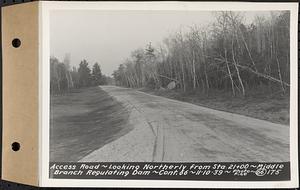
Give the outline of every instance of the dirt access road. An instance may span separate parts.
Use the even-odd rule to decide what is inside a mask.
[[[223,161],[230,161],[234,162],[243,161],[289,161],[289,126],[281,125],[236,114],[211,109],[162,97],[147,94],[136,90],[111,86],[100,86],[103,90],[120,102],[130,111],[129,122],[134,128],[132,131],[84,157],[81,161],[155,161],[159,162],[194,161],[214,161],[218,162]]]

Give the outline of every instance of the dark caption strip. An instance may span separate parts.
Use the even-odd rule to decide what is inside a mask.
[[[243,162],[236,162],[232,163],[228,162],[212,163],[213,162],[195,163],[147,163],[143,162],[139,163],[134,162],[118,163],[110,163],[106,162],[100,163],[92,162],[94,163],[60,163],[50,163],[49,170],[50,178],[63,179],[126,179],[171,180],[197,180],[242,181],[279,181],[290,180],[290,163],[288,162],[275,163]]]

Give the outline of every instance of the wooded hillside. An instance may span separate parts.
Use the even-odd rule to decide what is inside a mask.
[[[159,47],[153,47],[150,42],[145,49],[137,49],[133,51],[131,55],[113,74],[117,85],[134,88],[146,87],[155,88],[166,87],[173,80],[176,84],[176,88],[180,89],[185,92],[191,90],[200,90],[207,93],[213,90],[218,90],[231,91],[232,95],[239,95],[246,96],[248,91],[254,90],[260,88],[266,89],[270,92],[278,92],[287,93],[289,90],[290,66],[289,33],[290,35],[289,26],[290,15],[288,11],[271,12],[269,17],[257,16],[252,23],[245,24],[243,12],[235,12],[226,11],[224,12],[214,12],[215,21],[208,26],[203,28],[196,26],[191,26],[187,32],[178,31],[164,40]]]

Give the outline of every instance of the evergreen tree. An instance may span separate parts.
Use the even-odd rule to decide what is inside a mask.
[[[96,85],[101,85],[103,84],[102,77],[103,79],[102,73],[100,67],[98,63],[95,63],[93,66],[92,70],[93,84]]]
[[[85,60],[83,60],[79,65],[78,71],[79,79],[79,86],[82,87],[86,87],[91,85],[91,79],[92,79],[91,75],[91,71],[89,67],[88,66],[88,62]]]
[[[149,43],[146,49],[145,48],[146,56],[150,57],[154,57],[155,56],[154,52],[154,48],[152,46],[150,41]]]

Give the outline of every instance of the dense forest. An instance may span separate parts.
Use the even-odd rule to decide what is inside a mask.
[[[134,88],[147,87],[157,89],[171,87],[167,84],[173,83],[175,88],[185,91],[199,90],[205,93],[217,90],[230,92],[234,96],[246,96],[248,92],[263,89],[271,93],[275,93],[287,94],[289,91],[290,66],[289,33],[289,25],[290,15],[288,11],[283,11],[271,12],[269,16],[256,16],[254,20],[246,25],[244,16],[242,12],[223,11],[214,13],[215,21],[206,27],[192,26],[185,32],[179,31],[171,35],[163,40],[159,47],[155,47],[150,43],[143,49],[137,49],[133,51],[131,55],[113,74],[115,80],[117,85]]]
[[[74,67],[70,68],[70,55],[67,54],[61,63],[57,58],[53,57],[50,58],[50,91],[52,95],[60,95],[64,94],[70,90],[70,89],[86,87],[92,86],[103,85],[110,83],[113,79],[110,77],[104,75],[101,71],[100,65],[96,62],[90,70],[89,63],[85,60],[81,61],[78,68]]]

